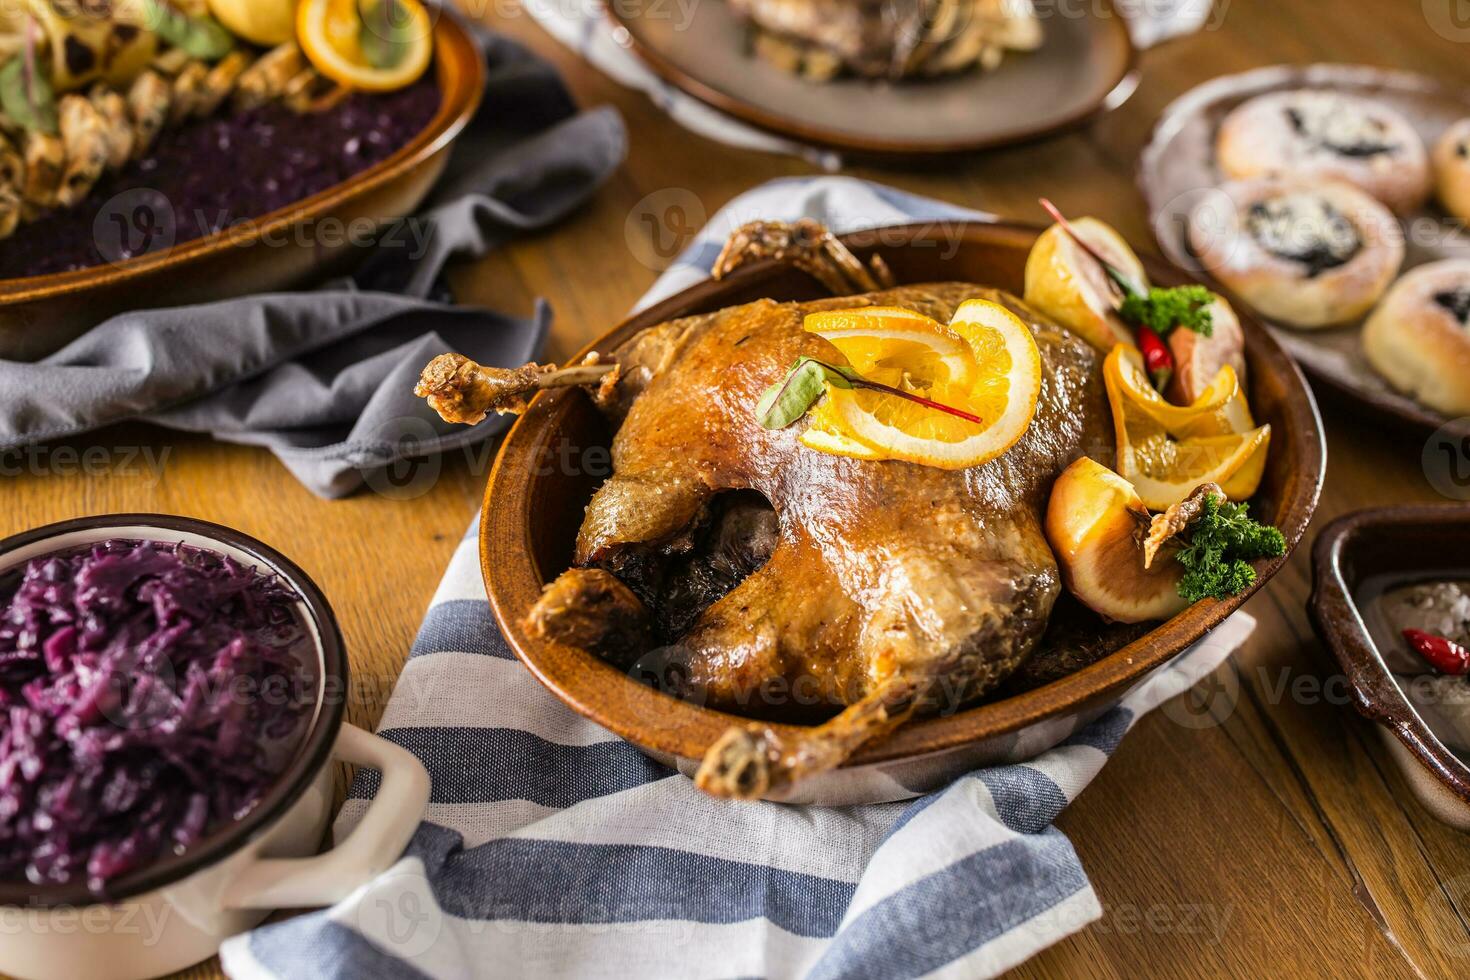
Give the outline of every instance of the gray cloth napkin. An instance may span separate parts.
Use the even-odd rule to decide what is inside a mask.
[[[453,349],[488,364],[519,364],[536,356],[551,317],[543,302],[529,320],[453,304],[439,274],[451,258],[481,256],[519,232],[552,224],[584,201],[621,162],[627,146],[622,120],[611,107],[579,113],[552,67],[503,36],[481,37],[489,70],[483,107],[458,140],[444,175],[422,213],[383,237],[354,276],[307,291],[260,295],[200,305],[130,312],[107,320],[61,350],[34,364],[0,360],[0,451],[67,437],[130,418],[270,449],[311,490],[324,497],[343,497],[366,483],[383,493],[412,493],[406,461],[475,443],[498,433],[506,423],[497,416],[471,428],[449,427],[411,394],[414,381],[431,356]]]

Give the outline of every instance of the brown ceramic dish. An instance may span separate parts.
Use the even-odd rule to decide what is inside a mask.
[[[442,11],[435,22],[435,73],[442,100],[428,126],[391,156],[348,180],[270,214],[254,217],[248,229],[233,228],[121,262],[48,275],[0,280],[0,358],[30,360],[55,350],[107,316],[138,306],[180,305],[279,289],[333,269],[350,256],[351,243],[303,242],[284,230],[326,218],[350,228],[365,219],[381,223],[409,214],[423,199],[444,168],[452,142],[477,110],[483,91],[485,69],[479,48],[458,17]]]
[[[599,479],[589,455],[587,468],[555,464],[568,447],[606,447],[612,433],[584,392],[567,390],[541,394],[511,430],[498,456],[485,496],[480,541],[484,576],[497,619],[515,651],[537,677],[568,705],[660,759],[688,771],[735,718],[660,694],[582,650],[532,638],[521,624],[546,582],[567,568],[584,507]],[[911,797],[978,765],[1030,757],[1101,713],[1149,671],[1174,657],[1237,609],[1249,594],[1225,602],[1201,601],[1136,642],[1069,676],[1023,694],[907,725],[892,737],[862,750],[843,768],[800,785],[801,799],[831,803]],[[1322,430],[1314,399],[1294,364],[1265,330],[1246,316],[1247,356],[1255,415],[1273,426],[1271,459],[1255,504],[1260,516],[1282,528],[1290,549],[1299,540],[1315,507],[1326,461]],[[879,252],[902,283],[957,279],[1022,292],[1025,259],[1039,229],[1022,225],[978,221],[892,227],[842,236],[861,258]],[[779,264],[763,263],[740,269],[725,280],[702,282],[629,319],[584,351],[608,352],[643,328],[668,320],[768,297],[782,301],[816,298],[823,293],[805,274]],[[1177,272],[1150,260],[1148,273],[1162,284],[1183,281]],[[1258,588],[1280,567],[1284,559],[1260,565]]]
[[[1404,115],[1430,147],[1449,124],[1470,114],[1470,91],[1447,86],[1425,76],[1365,66],[1320,64],[1300,66],[1273,66],[1210,80],[1175,100],[1164,110],[1139,161],[1136,180],[1148,205],[1154,232],[1164,256],[1180,267],[1201,275],[1205,274],[1186,242],[1186,218],[1204,194],[1221,181],[1215,162],[1214,142],[1217,126],[1230,110],[1255,95],[1290,88],[1326,88],[1378,100]],[[1362,350],[1358,323],[1328,329],[1298,330],[1269,323],[1278,340],[1316,383],[1326,384],[1372,409],[1418,427],[1437,429],[1450,419],[1395,390],[1370,367]],[[1416,228],[1446,229],[1448,219],[1431,204],[1425,211],[1408,217],[1407,254],[1403,270],[1437,259],[1470,257],[1470,237],[1460,234],[1426,236]]]
[[[1379,575],[1410,580],[1444,574],[1464,579],[1470,550],[1470,504],[1404,506],[1364,510],[1342,516],[1320,531],[1313,549],[1314,587],[1309,608],[1317,634],[1336,656],[1351,686],[1355,709],[1374,724],[1415,795],[1436,818],[1463,831],[1470,831],[1470,769],[1433,734],[1428,725],[1407,699],[1372,638],[1359,605],[1365,580]]]
[[[847,77],[814,84],[765,63],[746,50],[747,28],[724,1],[698,5],[687,19],[669,16],[669,9],[643,4],[609,3],[606,8],[635,52],[663,79],[701,101],[753,125],[807,143],[875,155],[932,155],[983,150],[1040,138],[1083,123],[1126,100],[1136,86],[1135,53],[1125,22],[1108,0],[1080,6],[1075,15],[1044,17],[1045,42],[1036,52],[1009,53],[997,70],[888,84]]]

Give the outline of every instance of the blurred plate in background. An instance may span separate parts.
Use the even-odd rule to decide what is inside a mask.
[[[807,81],[761,60],[750,51],[748,27],[723,0],[693,5],[685,16],[666,6],[613,2],[606,9],[626,33],[626,43],[660,76],[692,96],[753,125],[805,142],[846,150],[885,155],[936,154],[987,149],[1042,137],[1081,123],[1127,99],[1137,82],[1133,74],[1135,54],[1125,22],[1108,1],[1051,10],[1041,20],[1046,39],[1036,52],[1008,52],[999,68],[987,73],[976,70],[939,78],[891,82],[842,77],[826,82]]]

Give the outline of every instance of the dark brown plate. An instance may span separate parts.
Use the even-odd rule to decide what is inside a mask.
[[[1430,146],[1449,124],[1470,114],[1470,92],[1441,84],[1422,75],[1363,66],[1322,64],[1305,66],[1275,66],[1213,79],[1178,98],[1164,110],[1140,159],[1136,178],[1148,206],[1153,229],[1163,254],[1180,267],[1200,276],[1207,276],[1186,243],[1187,215],[1206,192],[1222,181],[1215,164],[1214,141],[1218,124],[1230,110],[1252,96],[1282,89],[1302,87],[1328,88],[1376,99],[1402,113]],[[1375,410],[1417,426],[1436,429],[1450,418],[1394,390],[1367,362],[1360,343],[1360,323],[1314,330],[1300,330],[1267,322],[1278,340],[1315,382],[1324,383]],[[1459,224],[1436,210],[1407,216],[1405,269],[1441,258],[1470,258],[1470,237],[1449,233]]]
[[[545,584],[567,568],[584,509],[606,466],[609,427],[583,391],[564,390],[540,394],[506,437],[487,486],[480,533],[481,559],[488,592],[500,625],[516,653],[548,688],[574,709],[649,752],[682,760],[698,759],[736,717],[674,699],[645,686],[585,651],[531,637],[521,624]],[[1026,693],[905,726],[892,737],[862,749],[848,764],[853,768],[936,753],[1019,732],[1046,721],[1082,714],[1119,696],[1130,685],[1192,644],[1241,605],[1249,593],[1226,602],[1202,601],[1130,645],[1073,674]],[[1326,462],[1322,428],[1313,397],[1293,362],[1263,327],[1243,316],[1252,403],[1257,419],[1272,424],[1272,452],[1255,506],[1260,516],[1282,528],[1290,549],[1301,538],[1316,504]],[[860,257],[880,253],[900,283],[953,280],[992,285],[1021,294],[1026,257],[1040,229],[1016,224],[975,221],[885,228],[842,236]],[[609,352],[643,328],[675,318],[769,297],[783,302],[822,296],[814,281],[789,266],[767,262],[745,267],[724,280],[699,283],[622,323],[583,352]],[[1160,283],[1182,283],[1182,276],[1158,260],[1148,260],[1148,273]],[[1285,557],[1259,566],[1258,589],[1281,567]]]
[[[1380,727],[1389,749],[1414,793],[1436,817],[1462,830],[1470,830],[1470,768],[1441,743],[1408,700],[1374,641],[1356,599],[1363,582],[1371,576],[1402,576],[1406,581],[1436,572],[1463,578],[1470,563],[1470,504],[1404,506],[1363,510],[1338,518],[1320,532],[1313,547],[1314,588],[1309,608],[1316,632],[1337,657],[1351,685],[1357,711]]]
[[[688,17],[675,17],[667,6],[612,1],[606,7],[636,53],[662,78],[694,97],[755,126],[808,143],[873,154],[936,154],[982,150],[1039,138],[1085,122],[1104,109],[1119,105],[1133,92],[1135,53],[1125,22],[1108,0],[1077,6],[1075,13],[1042,17],[1045,40],[1037,52],[1009,52],[998,70],[895,83],[843,78],[824,83],[807,82],[767,63],[747,51],[747,28],[723,0],[691,6]]]
[[[440,9],[435,24],[435,72],[441,95],[440,107],[423,131],[386,159],[343,182],[270,214],[254,217],[246,229],[234,227],[162,250],[119,262],[59,273],[0,281],[0,358],[31,360],[55,350],[109,316],[128,309],[208,301],[280,289],[336,267],[351,254],[349,241],[333,245],[286,233],[287,229],[330,218],[348,228],[365,219],[383,223],[413,212],[443,170],[451,144],[478,108],[483,93],[485,69],[480,49],[459,18]]]

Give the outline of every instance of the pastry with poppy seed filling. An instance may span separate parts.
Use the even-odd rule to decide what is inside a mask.
[[[1396,283],[1366,323],[1363,334],[1364,351],[1372,367],[1395,387],[1433,408],[1451,415],[1470,415],[1470,260],[1448,259],[1413,268]]]
[[[1433,159],[1438,200],[1449,213],[1463,221],[1470,221],[1470,118],[1464,118],[1448,127],[1434,146]]]
[[[1432,186],[1427,150],[1419,134],[1404,117],[1381,103],[1347,94],[1316,90],[1294,90],[1264,94],[1241,104],[1224,119],[1217,138],[1217,159],[1224,177],[1234,180],[1268,177],[1340,181],[1354,185],[1401,214],[1423,207]]]
[[[1314,328],[1353,321],[1371,309],[1392,281],[1402,263],[1405,249],[1403,231],[1393,216],[1381,203],[1349,184],[1264,180],[1229,182],[1203,200],[1190,215],[1188,233],[1190,246],[1209,273],[1265,316],[1297,327]]]

